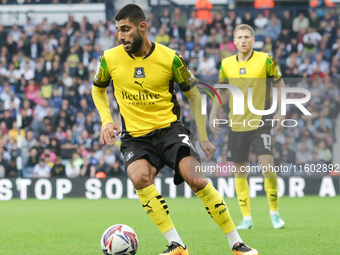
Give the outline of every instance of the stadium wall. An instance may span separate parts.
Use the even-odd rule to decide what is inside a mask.
[[[49,179],[0,179],[0,201],[9,200],[16,198],[23,200],[30,198],[34,198],[40,200],[48,200],[54,198],[61,199],[73,197],[83,197],[89,199],[98,199],[102,198],[117,199],[124,197],[131,199],[138,199],[131,181],[126,178],[110,178],[106,179],[86,178],[73,179],[61,178]],[[292,177],[278,178],[279,192],[279,196],[302,197],[309,195],[317,195],[321,197],[329,196],[333,197],[340,194],[340,177],[325,176],[321,178],[296,176]],[[187,184],[182,184],[178,186],[174,185],[172,176],[167,178],[155,178],[155,185],[162,195],[172,198],[181,197],[190,198],[195,196]],[[225,197],[231,198],[235,197],[234,178],[216,178],[209,179],[221,194]],[[249,177],[250,197],[265,195],[263,177]]]

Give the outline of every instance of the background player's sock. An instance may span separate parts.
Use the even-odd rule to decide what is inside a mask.
[[[269,214],[270,212],[270,216],[277,215],[279,215],[279,211],[270,211]]]
[[[242,218],[244,219],[243,220],[253,221],[252,220],[252,216],[246,216]]]
[[[243,217],[250,216],[251,214],[250,198],[249,193],[249,188],[247,178],[237,176],[236,174],[235,177],[235,188],[238,200],[238,201]]]
[[[195,194],[200,198],[201,198],[204,204],[206,209],[209,214],[215,221],[218,224],[225,234],[229,233],[235,230],[235,226],[231,218],[227,207],[225,202],[222,197],[214,187],[209,183],[208,183],[205,188],[204,188],[196,193]]]
[[[137,195],[138,195],[143,207],[147,213],[158,227],[162,233],[167,232],[175,228],[169,215],[169,210],[167,204],[163,198],[156,189],[153,184],[141,190],[136,190]]]
[[[185,247],[185,245],[179,236],[178,232],[177,232],[176,228],[174,228],[164,233],[163,234],[164,236],[168,241],[170,245],[170,242],[174,241],[181,245],[183,247]]]
[[[278,211],[278,189],[277,178],[265,178],[265,189],[269,205],[270,209],[270,211]]]

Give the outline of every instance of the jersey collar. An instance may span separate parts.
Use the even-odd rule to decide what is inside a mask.
[[[249,61],[252,57],[254,54],[254,50],[253,50],[251,55],[245,62]],[[236,55],[236,59],[238,63],[239,62],[237,53]]]
[[[155,48],[155,43],[153,42],[151,42],[152,46],[149,52],[148,53],[143,59],[145,59],[150,56],[153,52]],[[132,55],[128,53],[128,54],[131,58],[135,59],[136,58]]]

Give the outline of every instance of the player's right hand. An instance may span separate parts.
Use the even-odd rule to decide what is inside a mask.
[[[214,123],[214,122],[217,118],[217,116],[213,114],[210,114],[209,119],[209,126],[211,130],[214,134],[219,134],[220,132],[220,128],[218,123]]]
[[[102,144],[113,145],[116,137],[121,133],[120,127],[115,123],[113,122],[112,122],[105,124],[102,128],[100,138]]]
[[[200,145],[202,149],[205,153],[205,154],[208,159],[212,159],[215,153],[216,149],[216,148],[213,144],[208,141],[202,141],[201,140]]]

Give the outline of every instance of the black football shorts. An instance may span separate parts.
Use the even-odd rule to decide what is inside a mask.
[[[235,132],[230,130],[229,133],[228,143],[227,150],[227,160],[237,163],[249,162],[248,161],[249,152],[251,147],[257,155],[272,155],[272,137],[270,132],[272,127],[268,125],[265,125],[255,130],[243,132]]]
[[[126,171],[128,165],[137,160],[144,158],[159,171],[163,167],[166,165],[175,171],[174,183],[177,185],[184,181],[179,172],[178,166],[181,159],[190,156],[196,159],[200,162],[200,159],[195,147],[191,139],[192,135],[191,131],[185,127],[179,122],[175,122],[169,127],[158,129],[151,132],[143,136],[137,137],[132,137],[128,135],[124,135],[122,139],[121,150],[124,157],[124,166]]]

